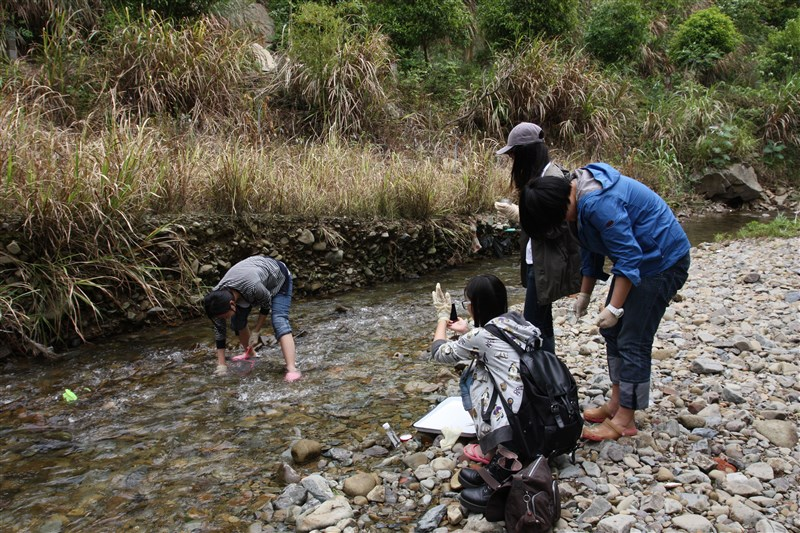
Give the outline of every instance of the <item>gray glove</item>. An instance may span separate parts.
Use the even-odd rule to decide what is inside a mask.
[[[590,299],[590,294],[583,292],[579,293],[573,306],[573,311],[577,319],[578,318],[584,316],[587,312],[588,307]]]
[[[618,309],[608,304],[601,312],[598,317],[596,324],[599,328],[605,329],[614,327],[622,316],[623,312],[621,308]]]

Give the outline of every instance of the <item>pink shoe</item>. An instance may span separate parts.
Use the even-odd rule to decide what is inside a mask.
[[[483,454],[479,444],[475,443],[465,445],[463,452],[464,456],[473,461],[483,464],[489,464],[491,457],[487,455]]]
[[[248,360],[253,354],[253,349],[249,346],[243,353],[237,356],[231,358],[232,361],[241,361]]]
[[[300,379],[301,379],[302,375],[299,371],[290,371],[285,374],[284,381],[289,382],[294,382]]]

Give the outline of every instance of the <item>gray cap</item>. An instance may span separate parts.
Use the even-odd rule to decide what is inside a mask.
[[[517,146],[540,142],[544,142],[544,134],[542,129],[536,124],[528,122],[522,122],[513,128],[509,134],[506,146],[496,152],[497,155],[505,154]]]

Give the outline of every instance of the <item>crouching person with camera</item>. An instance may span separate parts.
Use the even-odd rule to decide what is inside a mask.
[[[484,326],[492,323],[508,334],[512,341],[524,346],[531,337],[539,338],[539,330],[517,314],[516,321],[508,316],[507,293],[505,286],[496,276],[486,274],[473,277],[465,287],[463,306],[475,323],[473,329],[465,319],[450,320],[451,300],[449,293],[443,292],[438,284],[432,298],[438,314],[438,321],[431,350],[432,356],[437,362],[454,364],[463,361],[469,363],[461,382],[469,388],[469,395],[463,395],[465,406],[473,418],[481,452],[488,463],[484,469],[463,469],[458,477],[464,487],[460,502],[470,511],[482,513],[494,489],[522,467],[515,450],[506,447],[512,445],[514,435],[506,411],[500,403],[504,403],[515,412],[519,410],[523,391],[519,368],[520,359],[516,351],[509,344],[490,333]],[[447,328],[461,335],[457,340],[448,340],[446,332]]]

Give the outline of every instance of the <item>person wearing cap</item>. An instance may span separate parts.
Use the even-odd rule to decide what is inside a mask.
[[[577,293],[580,288],[580,248],[575,235],[577,231],[565,222],[533,238],[523,229],[520,236],[521,268],[521,281],[526,293],[523,316],[541,331],[544,349],[555,353],[555,340],[552,313],[552,303],[562,297]],[[509,134],[506,145],[495,153],[499,155],[506,154],[513,159],[511,181],[517,192],[521,192],[528,182],[546,176],[561,179],[568,183],[567,174],[562,167],[550,160],[548,148],[544,141],[544,133],[538,125],[528,122],[522,122],[514,127]],[[512,222],[521,222],[518,204],[497,202],[495,208]]]
[[[225,375],[227,371],[225,355],[226,343],[227,319],[230,319],[231,327],[238,336],[241,344],[245,350],[243,354],[232,359],[237,360],[250,358],[259,339],[260,331],[270,313],[275,337],[278,341],[286,364],[285,380],[291,382],[301,378],[301,374],[295,366],[296,349],[291,327],[288,318],[292,294],[292,276],[283,262],[264,256],[252,256],[233,265],[218,284],[204,298],[203,303],[206,314],[213,322],[217,359],[216,375]],[[253,306],[259,306],[260,312],[253,332],[248,327],[248,318]]]
[[[598,441],[636,435],[635,411],[647,408],[649,403],[652,343],[667,306],[686,281],[690,264],[690,242],[665,200],[638,181],[623,175],[616,169],[604,163],[592,163],[573,172],[571,181],[548,177],[528,182],[521,194],[520,212],[522,227],[531,234],[545,233],[562,225],[565,220],[577,224],[582,253],[582,286],[574,308],[578,317],[585,314],[597,279],[608,279],[603,270],[606,257],[611,260],[613,277],[605,303],[596,323],[606,341],[607,359],[612,386],[610,399],[600,407],[585,409],[583,419],[598,425],[584,429],[583,438]]]

